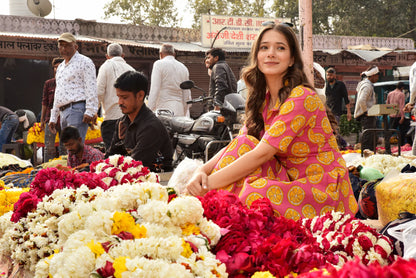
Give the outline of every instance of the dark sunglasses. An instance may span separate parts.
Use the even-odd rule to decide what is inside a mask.
[[[275,26],[276,24],[274,21],[266,21],[262,23],[262,26]],[[278,23],[279,25],[281,25],[279,24],[284,25],[291,28],[295,25],[289,22],[280,22],[282,23]]]

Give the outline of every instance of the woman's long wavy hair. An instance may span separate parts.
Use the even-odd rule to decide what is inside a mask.
[[[281,104],[288,98],[288,97],[292,89],[300,85],[312,88],[314,87],[309,83],[306,75],[304,69],[302,57],[297,38],[293,30],[288,26],[284,24],[273,24],[265,27],[261,32],[252,47],[249,59],[250,60],[249,65],[242,69],[242,77],[244,80],[248,90],[248,95],[246,105],[246,126],[248,130],[248,134],[260,139],[260,134],[264,127],[264,123],[262,115],[262,108],[265,100],[267,89],[266,79],[263,73],[259,70],[257,58],[261,41],[265,33],[270,30],[276,31],[284,35],[288,43],[291,57],[294,59],[294,64],[290,67],[289,67],[282,80],[283,87],[279,91],[278,97]]]

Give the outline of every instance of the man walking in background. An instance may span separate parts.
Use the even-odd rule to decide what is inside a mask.
[[[75,37],[70,33],[63,33],[58,39],[58,48],[60,53],[64,60],[58,67],[56,75],[56,85],[54,102],[49,123],[49,127],[53,133],[56,133],[56,126],[59,115],[62,129],[68,126],[73,126],[77,128],[84,143],[88,127],[88,124],[95,121],[98,108],[97,86],[96,79],[96,71],[95,66],[91,59],[81,54],[77,51],[78,47]]]
[[[390,128],[395,129],[399,128],[400,136],[400,141],[399,143],[402,147],[405,143],[405,138],[409,125],[409,120],[406,120],[404,115],[405,97],[403,90],[405,86],[403,82],[398,82],[395,90],[390,92],[387,97],[386,104],[393,104],[397,105],[398,109],[397,113],[389,115],[390,117]]]
[[[229,66],[225,61],[225,53],[222,49],[218,48],[212,48],[206,52],[205,65],[208,66],[211,71],[209,89],[209,95],[213,97],[214,101],[214,106],[215,110],[219,110],[222,105],[223,105],[225,96],[231,93],[237,93],[237,82],[233,72]]]
[[[336,79],[336,72],[334,68],[328,68],[326,72],[326,77],[327,81],[325,93],[328,107],[330,108],[332,112],[335,116],[339,125],[340,116],[343,114],[342,107],[343,101],[347,110],[347,118],[349,122],[351,120],[350,101],[349,101],[347,88],[343,82]]]
[[[107,150],[110,146],[111,142],[116,126],[117,120],[123,116],[123,115],[118,105],[118,99],[114,85],[117,78],[124,72],[134,70],[134,68],[125,62],[122,46],[116,43],[111,43],[107,48],[106,60],[102,65],[99,70],[97,78],[97,92],[99,104],[101,105],[102,113],[104,119],[101,125],[101,132],[103,141]]]
[[[189,106],[186,102],[192,99],[190,90],[182,90],[179,85],[184,81],[189,80],[189,72],[185,65],[175,59],[175,50],[173,46],[169,44],[163,44],[160,49],[160,59],[153,64],[153,68],[151,76],[151,85],[148,100],[148,107],[154,112],[158,109],[166,109],[171,110],[174,114],[174,116],[189,116]]]
[[[368,129],[376,128],[376,116],[368,116],[368,111],[375,103],[376,105],[376,100],[373,83],[377,82],[379,78],[379,70],[377,66],[372,66],[365,71],[361,73],[362,81],[358,83],[357,88],[357,97],[355,109],[354,116],[361,124],[363,130]],[[362,149],[369,149],[375,151],[374,132],[366,132],[361,139]],[[387,143],[386,145],[386,151],[387,149]]]

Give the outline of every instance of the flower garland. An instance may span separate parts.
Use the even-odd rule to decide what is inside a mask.
[[[206,217],[212,220],[222,228],[222,237],[214,250],[218,259],[227,265],[227,270],[231,277],[249,277],[256,273],[270,277],[283,277],[287,275],[305,273],[317,269],[341,268],[346,262],[356,258],[364,264],[377,263],[381,265],[388,265],[394,260],[391,241],[358,220],[340,212],[332,212],[310,219],[304,219],[296,222],[282,217],[274,217],[269,199],[257,199],[249,209],[243,205],[235,195],[225,191],[210,191],[201,199]],[[272,276],[268,276],[267,270]]]
[[[266,270],[278,277],[283,277],[293,272],[298,273],[306,272],[316,268],[322,268],[329,264],[338,264],[338,258],[330,251],[325,251],[320,248],[316,240],[308,230],[293,220],[274,216],[271,204],[268,199],[258,199],[248,208],[239,201],[238,197],[228,192],[220,190],[208,192],[201,200],[204,210],[204,214],[207,218],[212,220],[223,229],[221,238],[214,250],[218,259],[226,264],[230,277],[249,277],[256,272]]]
[[[366,265],[370,263],[376,262],[382,265],[387,265],[394,261],[393,246],[391,242],[387,237],[380,234],[374,229],[366,225],[362,222],[350,216],[350,215],[332,211],[320,216],[310,219],[299,220],[303,226],[310,230],[319,243],[321,248],[332,252],[337,255],[345,262],[353,260],[357,258]]]
[[[0,216],[3,215],[8,212],[12,211],[15,203],[19,200],[21,194],[29,191],[29,188],[20,188],[6,187],[3,182],[4,181],[0,180]]]
[[[37,143],[41,143],[44,144],[45,131],[41,128],[41,123],[37,122],[28,130],[27,140],[27,144]],[[96,139],[101,137],[101,132],[100,127],[103,121],[103,117],[99,117],[98,119],[97,117],[97,125],[89,126],[87,131],[85,140],[91,140]],[[55,143],[59,143],[59,135],[58,132],[55,138]]]
[[[119,184],[140,182],[144,181],[159,182],[159,177],[154,173],[149,171],[148,167],[144,167],[141,161],[136,161],[132,158],[128,156],[114,155],[104,160],[96,161],[90,164],[90,168],[91,172],[98,174],[99,178],[110,187]]]
[[[84,185],[76,189],[67,188],[56,190],[49,196],[45,196],[35,212],[31,213],[7,230],[0,242],[2,256],[9,254],[13,260],[34,273],[36,277],[87,277],[93,272],[105,277],[227,277],[225,265],[220,263],[209,250],[217,243],[220,237],[220,230],[217,225],[203,217],[203,211],[200,201],[193,197],[182,197],[170,198],[167,188],[155,183],[144,182],[140,184],[126,184],[113,187],[105,191],[101,188],[89,189]]]

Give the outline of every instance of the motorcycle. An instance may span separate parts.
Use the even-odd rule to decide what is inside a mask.
[[[222,148],[228,144],[238,133],[243,123],[245,111],[245,101],[241,95],[234,93],[226,95],[224,102],[221,106],[220,111],[211,110],[213,99],[211,96],[207,96],[205,90],[195,85],[193,81],[189,80],[180,84],[181,89],[196,89],[202,91],[202,96],[187,102],[187,104],[202,103],[204,106],[204,112],[195,120],[188,117],[175,117],[172,111],[165,109],[157,109],[156,115],[166,127],[171,138],[173,148],[175,152],[174,159],[174,168],[186,157],[193,159],[199,158],[206,162]]]

